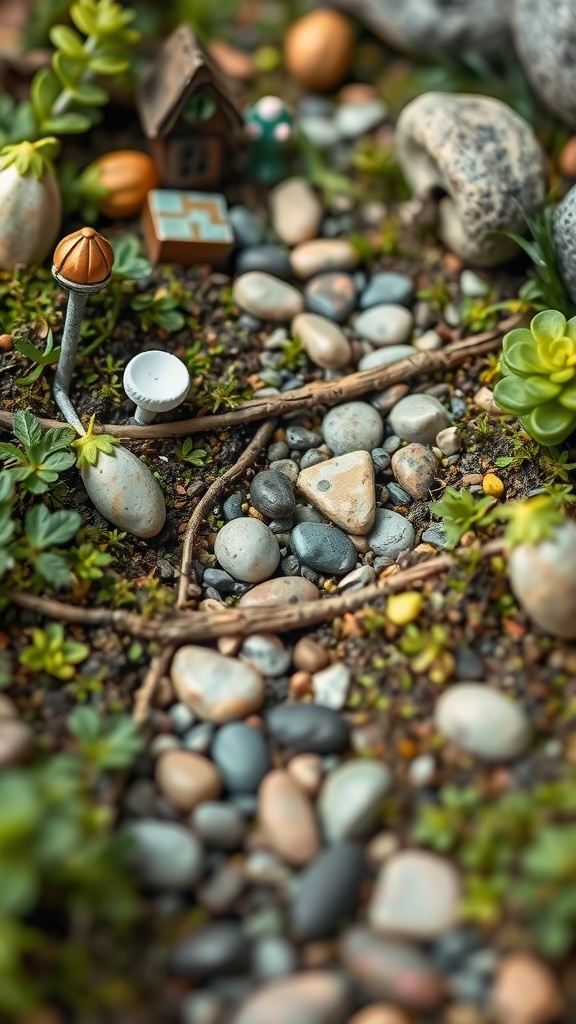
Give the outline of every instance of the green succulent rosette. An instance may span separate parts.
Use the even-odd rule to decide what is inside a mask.
[[[568,321],[558,310],[546,310],[535,315],[529,328],[516,328],[504,336],[500,368],[503,377],[494,387],[494,400],[502,411],[519,416],[525,430],[542,446],[555,446],[565,440],[576,428],[576,316]]]

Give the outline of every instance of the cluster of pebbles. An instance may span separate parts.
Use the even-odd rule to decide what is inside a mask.
[[[267,633],[220,640],[217,649],[183,646],[173,658],[170,683],[174,701],[154,713],[154,737],[124,798],[124,819],[133,842],[132,862],[143,886],[165,915],[175,915],[194,903],[206,917],[170,951],[168,970],[188,990],[181,1007],[182,1024],[404,1024],[433,1019],[447,1004],[473,1024],[481,1024],[487,1008],[496,1024],[509,1024],[519,1005],[544,1007],[540,1017],[513,1017],[526,1024],[551,1022],[560,1005],[556,983],[546,967],[528,954],[501,954],[460,920],[461,880],[457,866],[447,857],[404,846],[386,820],[386,801],[396,783],[385,757],[367,756],[363,724],[345,710],[354,675],[350,667],[308,636],[291,644]],[[461,397],[443,405],[447,390],[410,391],[404,384],[315,414],[286,417],[266,451],[266,466],[222,502],[222,526],[194,568],[205,599],[262,607],[316,600],[335,590],[365,586],[423,541],[427,551],[444,546],[440,525],[421,532],[419,508],[427,507],[444,465],[459,458],[461,439],[456,423],[466,409]],[[418,321],[412,279],[396,272],[363,273],[353,246],[343,237],[327,237],[322,205],[306,180],[290,178],[271,193],[272,235],[242,206],[231,210],[237,242],[237,274],[233,290],[244,328],[270,331],[261,354],[260,395],[301,388],[305,378],[282,364],[289,338],[300,337],[305,354],[326,381],[442,344],[442,337]],[[437,698],[432,727],[440,740],[486,765],[504,764],[526,752],[533,734],[524,707],[468,672],[456,670],[456,681]],[[436,756],[425,752],[411,761],[407,780],[423,799],[433,799]],[[467,270],[460,281],[463,292],[481,294],[485,283]]]

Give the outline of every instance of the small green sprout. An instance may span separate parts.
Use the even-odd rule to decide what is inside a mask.
[[[75,672],[75,666],[86,659],[90,652],[87,645],[74,641],[65,640],[63,627],[60,623],[52,622],[43,629],[33,629],[31,644],[22,651],[19,658],[20,662],[24,667],[37,671],[42,671],[61,680],[68,680],[72,678]]]
[[[478,500],[467,490],[459,491],[451,487],[447,487],[442,498],[438,501],[432,503],[430,508],[433,513],[443,519],[446,536],[446,548],[454,548],[466,532],[489,524],[488,514],[494,503],[494,498],[490,496],[484,496]]]
[[[96,466],[100,452],[109,455],[114,455],[114,447],[119,444],[119,439],[105,433],[97,434],[94,431],[95,416],[93,415],[90,420],[87,432],[82,436],[72,442],[72,447],[79,449],[76,464],[79,469],[85,465]]]

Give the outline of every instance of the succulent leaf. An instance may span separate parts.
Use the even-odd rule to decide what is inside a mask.
[[[520,328],[511,331],[504,337],[500,368],[503,377],[494,387],[494,397],[498,406],[505,412],[520,416],[525,429],[539,443],[548,447],[560,444],[576,429],[576,317],[568,321],[559,310],[542,310],[531,320],[530,329]]]

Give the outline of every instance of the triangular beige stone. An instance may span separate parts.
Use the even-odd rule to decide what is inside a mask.
[[[313,505],[336,525],[351,534],[366,535],[374,524],[376,502],[375,493],[374,466],[370,454],[363,450],[342,455],[305,469],[300,472],[297,482],[298,489]]]

